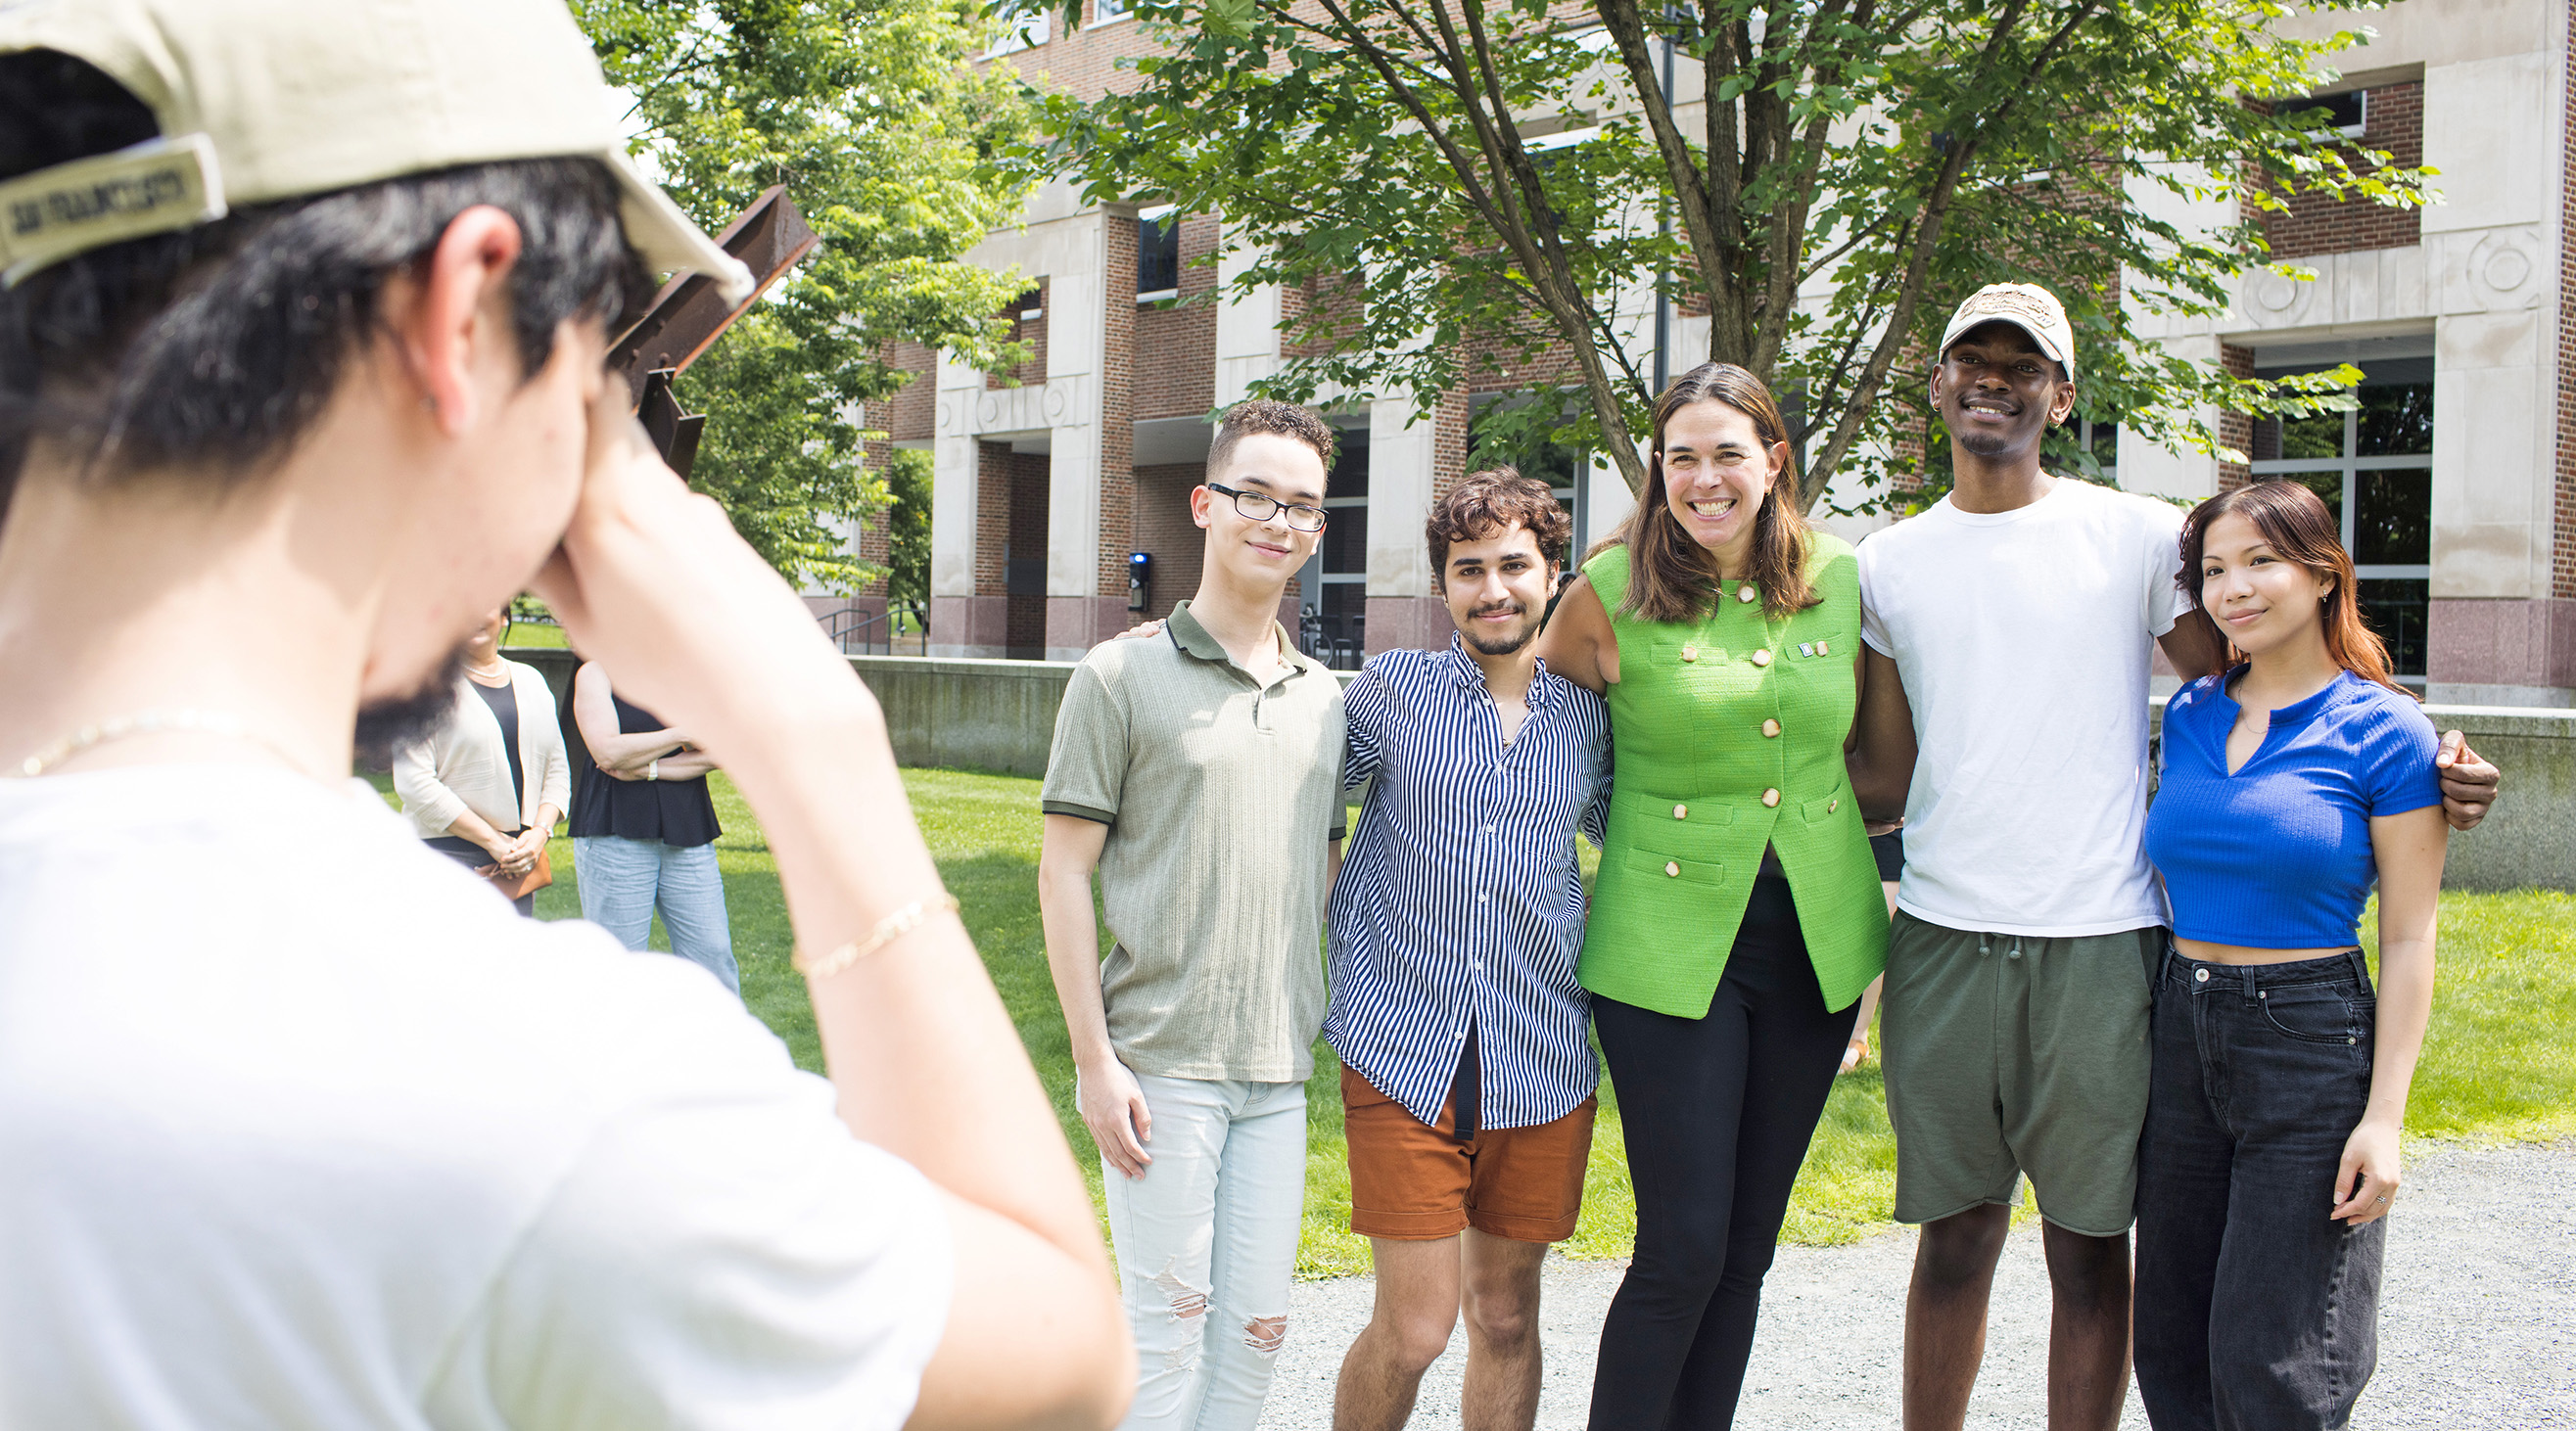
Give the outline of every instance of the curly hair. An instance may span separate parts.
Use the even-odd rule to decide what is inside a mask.
[[[1211,479],[1224,470],[1238,444],[1247,436],[1266,433],[1287,437],[1315,449],[1328,475],[1334,463],[1337,443],[1333,429],[1309,408],[1269,399],[1246,399],[1228,410],[1219,423],[1206,459],[1206,471]]]
[[[1432,505],[1425,527],[1436,591],[1445,589],[1445,566],[1453,542],[1479,540],[1521,526],[1536,540],[1542,556],[1553,566],[1562,566],[1572,520],[1545,482],[1522,476],[1513,466],[1503,465],[1470,473]]]

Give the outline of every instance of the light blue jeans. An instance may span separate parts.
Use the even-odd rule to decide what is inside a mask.
[[[1306,1111],[1303,1083],[1198,1080],[1137,1075],[1152,1118],[1147,1175],[1134,1181],[1103,1161],[1106,1210],[1140,1365],[1140,1385],[1123,1431],[1254,1431],[1286,1333],[1288,1302],[1299,1238],[1305,1177]]]
[[[579,895],[584,917],[607,930],[630,950],[646,950],[653,913],[661,912],[674,954],[702,965],[739,997],[739,973],[732,949],[725,898],[713,844],[677,848],[655,841],[610,837],[583,837],[574,840]]]

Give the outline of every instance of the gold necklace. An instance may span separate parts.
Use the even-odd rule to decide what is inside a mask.
[[[112,716],[85,725],[22,760],[16,773],[21,779],[39,777],[55,766],[95,746],[133,736],[171,733],[205,735],[251,742],[263,747],[302,774],[296,758],[273,740],[249,729],[232,713],[191,708],[175,708]]]

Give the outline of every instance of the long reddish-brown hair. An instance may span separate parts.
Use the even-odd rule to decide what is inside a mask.
[[[1710,556],[1670,515],[1661,457],[1667,423],[1678,411],[1701,402],[1716,401],[1749,416],[1766,451],[1788,442],[1787,428],[1767,387],[1744,367],[1712,361],[1689,370],[1673,382],[1656,402],[1647,481],[1616,542],[1629,548],[1631,571],[1623,607],[1638,619],[1657,623],[1702,618],[1715,600],[1718,576]],[[1805,573],[1812,539],[1799,502],[1799,478],[1792,463],[1782,463],[1772,476],[1757,514],[1746,579],[1755,582],[1769,618],[1783,618],[1820,602]]]
[[[2362,678],[2413,696],[2391,676],[2385,642],[2365,624],[2358,610],[2358,586],[2354,566],[2341,541],[2336,518],[2313,491],[2296,481],[2270,480],[2227,491],[2200,504],[2186,518],[2181,540],[2182,565],[2175,580],[2197,608],[2208,614],[2202,596],[2202,568],[2207,531],[2221,518],[2234,514],[2248,520],[2277,555],[2299,565],[2329,588],[2320,599],[2319,617],[2328,654],[2340,667]],[[2247,659],[2231,642],[2230,663]]]

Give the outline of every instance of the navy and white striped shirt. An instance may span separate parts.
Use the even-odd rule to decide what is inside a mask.
[[[1478,1060],[1478,1127],[1502,1129],[1547,1123],[1568,1113],[1594,1092],[1599,1074],[1588,1036],[1588,999],[1575,978],[1586,912],[1575,843],[1578,828],[1599,844],[1608,802],[1610,737],[1602,699],[1540,666],[1527,696],[1528,715],[1508,745],[1481,671],[1454,635],[1448,651],[1397,650],[1375,656],[1345,692],[1349,784],[1375,777],[1332,894],[1329,917],[1330,1005],[1322,1030],[1346,1064],[1424,1123],[1438,1119],[1472,1031]]]

